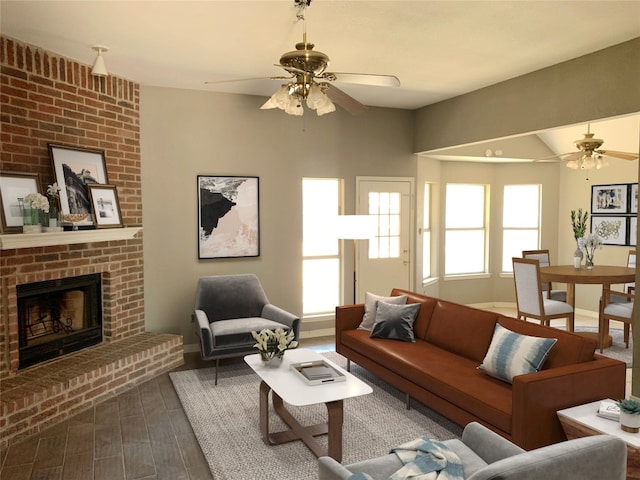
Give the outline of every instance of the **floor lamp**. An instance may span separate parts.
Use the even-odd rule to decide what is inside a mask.
[[[336,226],[337,238],[343,240],[353,240],[353,302],[355,305],[357,296],[356,281],[356,275],[357,253],[356,249],[358,240],[371,239],[375,237],[377,226],[376,217],[368,215],[342,215],[337,217],[337,222]]]

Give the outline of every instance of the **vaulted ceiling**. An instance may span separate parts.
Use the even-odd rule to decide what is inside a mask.
[[[314,0],[304,13],[309,41],[330,57],[330,71],[397,75],[401,88],[368,86],[340,83],[335,85],[367,106],[415,109],[627,41],[640,35],[640,1],[597,0],[547,1],[466,1],[348,1]],[[1,0],[0,5],[0,29],[3,34],[91,65],[96,55],[91,46],[101,44],[110,48],[103,56],[110,73],[147,85],[270,96],[282,83],[267,77],[282,75],[284,71],[273,65],[302,38],[303,24],[295,19],[297,11],[293,0],[214,1],[96,0],[92,1],[34,0]],[[586,130],[579,126],[560,140],[542,137],[549,146],[562,152],[569,151]],[[635,146],[629,147],[593,128],[610,149],[638,151],[636,126]],[[254,78],[268,79],[207,85],[206,81]]]

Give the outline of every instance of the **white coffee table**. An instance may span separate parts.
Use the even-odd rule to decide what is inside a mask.
[[[261,377],[260,392],[260,428],[263,439],[267,444],[276,445],[300,439],[317,457],[328,455],[340,462],[342,457],[343,401],[348,398],[364,395],[372,392],[372,388],[315,351],[307,349],[293,349],[286,352],[281,366],[276,368],[264,366],[258,354],[244,356],[245,362]],[[292,363],[310,362],[323,359],[347,377],[345,381],[316,385],[309,385],[289,368]],[[325,403],[328,414],[327,422],[309,426],[302,426],[285,407],[284,402],[294,406],[304,406]],[[272,392],[272,402],[275,410],[290,429],[277,432],[269,432],[269,392]],[[328,447],[326,452],[314,437],[328,433]]]
[[[627,446],[627,480],[640,479],[640,434],[624,432],[621,428],[619,422],[614,421],[597,416],[596,413],[600,404],[600,401],[593,402],[561,410],[557,412],[560,421],[563,429],[568,439],[571,439],[600,434],[609,434],[620,438],[626,442]]]

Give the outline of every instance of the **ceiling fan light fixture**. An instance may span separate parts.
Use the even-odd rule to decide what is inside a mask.
[[[283,85],[259,108],[264,109],[269,109],[278,108],[284,110],[289,103],[290,99],[289,90],[290,90],[289,85]]]
[[[579,165],[577,160],[571,160],[566,162],[566,167],[571,169],[576,170],[579,168]]]
[[[306,100],[307,107],[316,111],[317,115],[321,116],[328,113],[334,112],[336,109],[335,105],[331,101],[321,87],[315,83],[311,83]]]

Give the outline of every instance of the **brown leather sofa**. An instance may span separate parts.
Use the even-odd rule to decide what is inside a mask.
[[[414,324],[415,343],[370,337],[370,331],[357,329],[365,312],[362,304],[336,307],[336,351],[368,370],[406,394],[462,426],[477,421],[523,448],[528,450],[567,440],[555,412],[561,409],[606,398],[619,399],[625,397],[626,367],[624,362],[595,354],[596,340],[560,330],[400,289],[392,289],[391,296],[408,295],[407,303],[420,302],[421,306]],[[496,322],[508,329],[525,335],[557,339],[541,371],[513,377],[513,385],[477,370],[489,347]]]

